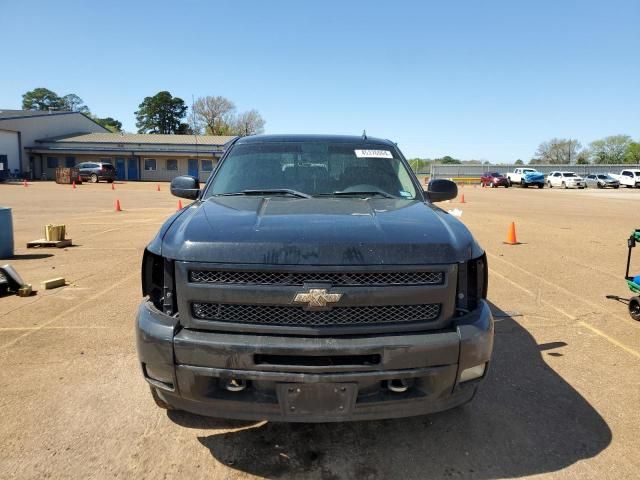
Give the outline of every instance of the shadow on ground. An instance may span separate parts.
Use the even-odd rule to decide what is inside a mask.
[[[595,456],[610,444],[612,436],[606,422],[589,403],[542,360],[541,350],[561,354],[564,341],[538,346],[532,336],[507,314],[492,306],[500,317],[497,323],[494,357],[488,377],[473,402],[463,407],[431,416],[383,421],[334,424],[293,424],[230,422],[208,419],[184,413],[173,413],[169,416],[177,423],[192,428],[239,429],[198,438],[218,461],[233,469],[264,477],[339,479],[416,478],[469,478],[492,479],[540,474],[560,470],[580,460]]]

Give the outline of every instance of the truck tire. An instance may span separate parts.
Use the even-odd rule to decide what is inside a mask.
[[[537,183],[537,187],[540,189],[543,189],[544,187],[544,183],[540,183],[538,185]]]
[[[562,188],[567,189],[566,181],[565,183],[563,180],[561,187],[562,185]]]
[[[553,188],[553,186],[551,182],[550,181],[546,182],[548,183],[548,187],[551,188]]]
[[[524,181],[523,179],[520,184],[521,188],[527,188],[528,186]]]
[[[156,405],[161,408],[167,410],[174,410],[176,409],[172,406],[163,401],[158,394],[156,389],[152,386],[150,386],[150,389],[152,397]]]
[[[631,318],[637,321],[640,321],[640,298],[639,296],[635,296],[630,299],[628,307]]]

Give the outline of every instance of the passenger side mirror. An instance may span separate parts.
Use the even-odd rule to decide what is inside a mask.
[[[434,179],[429,182],[426,190],[425,191],[427,197],[432,203],[439,202],[456,198],[458,191],[457,185],[453,181],[442,179]]]
[[[185,175],[176,177],[171,181],[170,190],[173,195],[179,197],[193,200],[197,199],[200,193],[200,187],[199,180],[191,176]]]

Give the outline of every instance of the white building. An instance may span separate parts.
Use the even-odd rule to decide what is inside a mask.
[[[112,133],[83,114],[76,112],[51,112],[12,110],[0,110],[0,177],[8,169],[15,178],[44,179],[54,179],[56,167],[72,167],[78,163],[90,161],[106,161],[113,164],[119,180],[138,180],[161,181],[169,180],[178,175],[188,174],[206,180],[228,144],[234,137],[227,136],[162,135],[144,134]]]

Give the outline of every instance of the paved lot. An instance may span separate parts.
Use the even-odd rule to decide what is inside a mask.
[[[154,183],[118,184],[113,192],[107,184],[79,186],[76,190],[47,182],[28,186],[0,185],[0,204],[13,207],[17,255],[11,262],[34,287],[47,278],[64,275],[70,285],[26,298],[0,298],[0,478],[235,478],[268,477],[327,479],[354,478],[470,478],[489,479],[514,477],[569,478],[637,478],[640,462],[640,325],[629,318],[625,305],[605,298],[608,293],[629,297],[622,279],[627,237],[633,227],[640,227],[640,191],[577,191],[462,188],[467,203],[442,203],[444,209],[462,208],[464,220],[488,252],[490,264],[489,297],[497,318],[494,362],[484,387],[470,406],[432,416],[400,420],[344,424],[298,425],[222,421],[156,409],[138,369],[134,342],[133,317],[140,298],[139,267],[142,250],[163,220],[176,209],[177,200],[169,195],[166,183],[158,193]],[[26,250],[25,242],[39,237],[41,224],[65,223],[76,246],[62,250]],[[502,244],[510,221],[516,221],[521,246]],[[113,212],[115,197],[120,199],[124,212]]]

